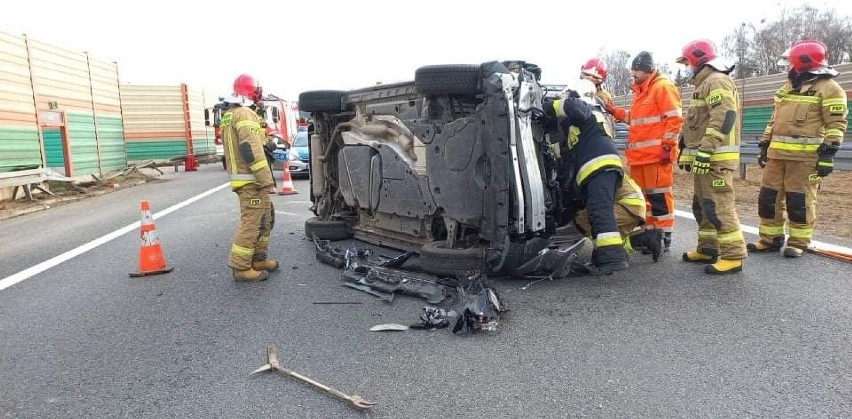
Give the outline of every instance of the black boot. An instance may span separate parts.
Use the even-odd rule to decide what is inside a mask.
[[[666,252],[670,251],[670,249],[672,242],[672,232],[665,232],[663,235],[663,239],[664,251]]]
[[[643,231],[642,233],[630,237],[632,247],[637,248],[643,248],[642,253],[651,255],[654,262],[657,262],[662,252],[663,234],[661,230],[657,229],[651,229]]]
[[[628,265],[625,251],[623,246],[606,246],[595,249],[593,253],[593,260],[594,268],[592,272],[597,276],[609,275],[615,272],[623,270],[628,268]]]

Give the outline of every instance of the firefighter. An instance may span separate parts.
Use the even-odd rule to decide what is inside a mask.
[[[625,153],[630,170],[630,175],[643,190],[648,206],[647,223],[663,229],[665,250],[670,249],[674,225],[673,162],[676,157],[678,138],[683,122],[680,95],[674,84],[657,70],[652,55],[646,51],[641,51],[631,63],[633,81],[633,99],[629,114],[622,108],[612,105],[606,110],[618,120],[629,124],[630,128]]]
[[[605,108],[611,108],[613,105],[613,101],[612,96],[603,86],[608,74],[608,67],[606,63],[603,59],[595,57],[588,60],[581,68],[581,77],[590,80],[595,86],[595,93],[600,100],[604,103]]]
[[[693,213],[698,225],[698,241],[696,250],[683,253],[683,261],[709,264],[704,269],[707,274],[726,274],[740,272],[747,254],[745,242],[736,211],[733,175],[739,164],[740,145],[738,123],[738,93],[734,82],[729,74],[735,67],[719,57],[715,44],[711,41],[702,39],[688,43],[682,50],[682,56],[675,61],[686,66],[695,88],[682,137],[679,167],[692,173],[694,177]]]
[[[598,112],[575,92],[573,95],[553,101],[546,101],[543,105],[545,117],[560,129],[557,138],[566,138],[561,148],[561,165],[560,172],[565,176],[560,180],[566,196],[574,197],[584,204],[591,230],[586,232],[593,238],[595,248],[592,261],[596,274],[605,275],[628,268],[624,244],[614,210],[618,192],[621,186],[624,173],[621,161],[613,141],[605,132],[604,127],[605,121],[603,113]],[[545,126],[552,125],[545,121]]]
[[[847,127],[847,94],[833,78],[839,73],[828,65],[827,47],[818,40],[803,40],[794,44],[785,53],[789,62],[788,80],[775,94],[775,105],[772,117],[764,132],[760,143],[761,153],[759,160],[764,169],[758,200],[759,226],[760,240],[747,245],[748,252],[774,252],[782,250],[785,257],[800,257],[811,242],[816,219],[817,192],[821,180],[833,171],[835,154],[839,149]],[[789,238],[785,241],[785,222],[789,217]]]
[[[268,272],[278,270],[279,262],[268,258],[269,239],[274,223],[274,213],[267,189],[275,184],[264,152],[265,134],[259,117],[249,106],[261,99],[262,91],[256,80],[251,76],[244,74],[235,79],[233,88],[234,94],[228,99],[232,107],[222,117],[221,125],[224,142],[224,146],[232,190],[237,194],[240,206],[240,220],[232,244],[228,263],[233,270],[233,276],[236,281],[262,281],[268,278]]]
[[[650,254],[654,262],[657,262],[662,252],[662,230],[645,224],[646,216],[646,204],[641,188],[625,173],[622,178],[621,185],[617,191],[614,209],[616,222],[627,252],[632,253],[634,248],[642,248],[644,253]],[[591,228],[588,211],[583,209],[578,211],[575,220],[578,229],[586,235],[590,236]]]

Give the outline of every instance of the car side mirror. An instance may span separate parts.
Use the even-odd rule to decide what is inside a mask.
[[[205,126],[209,126],[211,125],[210,118],[210,110],[208,109],[204,109],[204,118]]]
[[[280,121],[279,109],[277,107],[273,107],[272,110],[272,118],[275,123],[281,122]]]

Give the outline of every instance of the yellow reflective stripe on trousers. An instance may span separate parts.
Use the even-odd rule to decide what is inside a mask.
[[[231,251],[233,254],[250,258],[254,255],[254,249],[241,246],[240,246],[236,244],[232,244]]]
[[[627,206],[640,207],[645,208],[646,204],[645,200],[642,198],[624,197],[626,198],[622,198],[617,201],[619,203]]]
[[[819,149],[819,144],[794,144],[782,142],[777,142],[773,139],[770,144],[770,149],[786,151],[803,152],[815,152]]]
[[[801,238],[805,238],[810,239],[813,235],[814,228],[807,228],[790,226],[790,237]]]
[[[778,226],[768,225],[761,223],[759,225],[759,234],[769,236],[771,237],[782,236],[784,235],[784,226]]]
[[[717,237],[717,231],[715,230],[699,230],[698,232],[698,236],[699,238],[708,239],[716,239]]]
[[[268,235],[262,235],[261,237],[260,235],[259,242],[262,243],[268,243],[270,239],[270,236]]]
[[[258,171],[266,167],[268,167],[268,161],[264,158],[260,160],[253,164],[248,167],[254,172]]]
[[[595,243],[595,247],[613,246],[617,245],[619,246],[623,245],[623,241],[621,236],[619,232],[609,232],[605,233],[601,233],[596,236]]]
[[[744,237],[741,230],[735,230],[735,231],[724,233],[718,233],[717,237],[719,244],[727,244],[736,242],[740,241],[744,241]]]
[[[617,155],[609,154],[605,154],[592,159],[587,162],[578,170],[577,183],[578,185],[583,183],[587,177],[596,171],[604,167],[611,166],[620,168],[622,167],[621,158]]]

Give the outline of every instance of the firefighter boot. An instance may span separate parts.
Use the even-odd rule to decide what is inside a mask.
[[[682,256],[683,261],[696,263],[709,264],[713,264],[717,262],[717,255],[715,252],[711,254],[705,253],[698,251],[690,251],[688,252],[684,252]]]
[[[743,263],[743,259],[721,259],[717,262],[704,267],[705,273],[713,275],[721,275],[734,273],[742,271]]]
[[[261,270],[250,269],[246,270],[234,270],[233,273],[234,280],[238,282],[252,282],[263,281],[268,278],[268,272]]]
[[[783,246],[783,238],[775,238],[772,243],[768,243],[763,240],[762,239],[754,243],[748,243],[746,247],[748,252],[754,253],[777,252],[781,250]]]
[[[592,258],[594,265],[593,274],[600,276],[609,275],[615,272],[623,270],[628,268],[628,263],[626,257],[626,253],[623,246],[604,246],[606,247],[597,248],[593,251]]]
[[[648,229],[639,234],[630,237],[630,245],[635,248],[643,248],[643,254],[651,254],[653,261],[657,262],[662,252],[663,233],[658,229]]]
[[[797,258],[802,256],[804,252],[802,249],[796,247],[788,246],[784,248],[783,253],[784,257],[791,258]]]
[[[270,259],[264,259],[262,260],[256,260],[252,262],[252,269],[259,271],[265,271],[270,272],[278,270],[280,265],[278,261]]]

